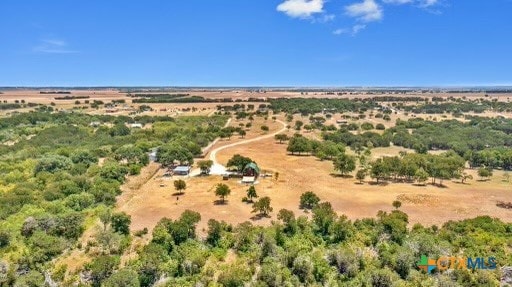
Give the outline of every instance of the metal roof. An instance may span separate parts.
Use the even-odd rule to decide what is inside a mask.
[[[255,170],[258,174],[260,173],[260,169],[259,168],[256,164],[256,163],[253,162],[248,164],[244,167],[243,171],[244,169],[244,171],[249,168],[250,168]]]
[[[190,167],[188,166],[178,166],[173,170],[176,172],[188,172],[190,169]]]

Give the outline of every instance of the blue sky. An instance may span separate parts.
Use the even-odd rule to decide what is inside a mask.
[[[413,86],[512,85],[512,0],[507,0],[260,0],[185,0],[106,1],[102,0],[49,1],[1,0],[0,5],[0,86],[212,86]]]

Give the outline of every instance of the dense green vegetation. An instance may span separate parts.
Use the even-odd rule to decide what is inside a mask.
[[[484,165],[488,167],[510,169],[512,168],[512,155],[510,147],[512,147],[512,120],[471,117],[469,122],[463,122],[455,120],[449,120],[438,122],[427,121],[420,119],[411,119],[407,121],[397,121],[396,126],[385,131],[385,136],[392,137],[392,142],[396,145],[414,149],[418,152],[424,152],[437,149],[446,150],[453,150],[466,159],[470,161],[471,165],[476,167]]]
[[[426,103],[418,105],[411,105],[403,106],[402,109],[408,112],[419,113],[436,114],[451,113],[456,114],[472,112],[477,113],[482,113],[491,110],[495,112],[508,112],[512,111],[512,103],[485,100],[481,100],[467,101],[460,99],[452,99],[452,102],[435,103]]]
[[[270,100],[270,109],[277,113],[284,112],[288,114],[293,114],[298,113],[305,115],[320,113],[326,111],[333,113],[336,112],[348,112],[367,111],[367,110],[380,107],[376,102],[359,100],[335,99],[318,99],[296,98],[291,99],[281,98]]]
[[[137,258],[120,267],[118,256],[112,255],[99,255],[87,268],[89,276],[87,282],[92,285],[119,286],[150,286],[158,281],[163,286],[242,286],[247,283],[253,286],[479,286],[499,286],[500,270],[457,270],[450,272],[427,274],[417,268],[416,263],[423,254],[435,259],[443,255],[483,257],[491,256],[496,257],[498,267],[512,263],[511,245],[512,225],[485,216],[457,222],[449,221],[441,227],[426,228],[418,224],[408,229],[408,215],[397,209],[389,213],[378,211],[377,218],[351,221],[344,215],[337,216],[328,202],[321,202],[313,206],[311,219],[284,209],[278,212],[278,220],[269,227],[257,227],[248,222],[234,226],[212,219],[208,221],[207,236],[203,239],[197,238],[196,225],[201,218],[201,214],[191,211],[185,211],[178,220],[162,219],[154,229],[151,242],[140,250]],[[43,276],[37,273],[22,275],[19,280],[24,280],[28,276]]]
[[[0,233],[1,281],[13,283],[32,282],[45,283],[39,279],[46,272],[51,272],[54,267],[52,261],[67,250],[87,248],[94,248],[107,257],[100,257],[87,267],[91,274],[91,282],[96,285],[111,274],[104,266],[114,267],[120,262],[116,259],[130,243],[129,227],[130,219],[126,214],[110,212],[116,198],[121,192],[120,187],[127,175],[139,173],[141,167],[149,163],[148,153],[154,148],[167,149],[178,146],[193,155],[200,153],[201,149],[217,136],[225,122],[226,117],[183,117],[175,119],[166,117],[124,117],[96,116],[74,113],[29,112],[2,119],[0,123],[0,140],[11,141],[11,145],[0,144]],[[105,228],[97,233],[94,240],[87,247],[78,241],[84,230],[99,218]],[[151,129],[130,129],[125,124],[131,122],[152,123]],[[108,273],[93,274],[100,271]],[[99,122],[99,126],[90,123]]]

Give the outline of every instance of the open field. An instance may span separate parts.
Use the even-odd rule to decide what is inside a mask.
[[[203,219],[198,226],[204,235],[207,220],[213,218],[235,224],[251,220],[254,224],[269,225],[272,220],[276,220],[277,211],[283,208],[291,210],[298,214],[307,214],[299,208],[299,197],[303,192],[313,191],[324,201],[329,201],[338,213],[345,214],[351,219],[374,217],[379,210],[391,211],[394,199],[404,202],[401,209],[409,215],[410,224],[419,223],[426,225],[440,225],[449,220],[458,220],[483,215],[497,217],[507,222],[512,222],[512,213],[508,210],[496,207],[496,201],[508,201],[512,196],[512,184],[503,182],[501,173],[497,172],[491,181],[481,182],[473,179],[468,185],[453,181],[445,183],[446,187],[442,188],[430,185],[420,186],[404,183],[394,183],[375,185],[367,183],[359,185],[354,178],[344,178],[335,176],[331,161],[321,161],[311,156],[295,156],[287,155],[286,144],[277,144],[273,138],[262,140],[225,149],[217,153],[217,160],[224,164],[235,154],[241,154],[255,160],[261,168],[272,173],[279,172],[279,180],[266,178],[255,185],[259,196],[270,196],[274,210],[270,218],[256,219],[250,205],[241,201],[246,195],[247,186],[234,179],[224,182],[220,176],[185,178],[188,188],[183,196],[173,195],[175,191],[170,178],[163,178],[163,170],[159,171],[138,189],[127,189],[118,204],[119,210],[125,211],[132,216],[132,227],[137,230],[147,227],[153,227],[162,217],[177,218],[186,208],[200,212]],[[218,199],[213,192],[216,184],[226,182],[232,190],[226,205],[213,204]],[[373,158],[398,155],[399,151],[411,151],[403,148],[394,146],[387,148],[375,148],[372,153]],[[234,136],[232,140],[218,142],[213,148],[244,140]],[[279,125],[268,120],[271,128],[270,133],[278,129]],[[466,170],[477,180],[476,170]],[[247,138],[254,138],[257,134]]]
[[[290,209],[300,215],[304,212],[298,209],[299,195],[306,191],[314,191],[322,200],[331,202],[337,212],[345,214],[352,219],[375,216],[378,210],[392,210],[391,202],[398,199],[403,201],[402,210],[409,214],[411,224],[418,223],[429,225],[486,214],[511,222],[512,218],[510,211],[496,207],[495,202],[509,200],[512,196],[510,184],[503,183],[499,171],[489,182],[471,181],[468,185],[448,181],[445,188],[393,183],[383,185],[357,184],[355,179],[336,177],[330,161],[321,161],[314,157],[286,155],[286,144],[278,144],[270,138],[221,150],[217,155],[217,160],[224,165],[233,154],[241,154],[256,160],[262,169],[280,174],[279,179],[261,179],[256,188],[259,195],[271,197],[274,210],[271,218],[255,220],[255,224],[267,225],[276,218],[277,211],[282,208]],[[153,163],[142,170],[142,175],[130,178],[123,188],[124,192],[118,200],[118,209],[126,212],[132,216],[132,227],[136,230],[153,226],[163,217],[177,218],[184,210],[189,209],[200,212],[203,219],[199,226],[204,229],[209,218],[221,219],[234,224],[253,219],[252,205],[241,202],[247,187],[232,179],[226,183],[233,189],[226,205],[215,205],[214,185],[223,181],[219,176],[186,178],[188,187],[184,196],[173,196],[172,180],[162,178],[164,171]],[[88,101],[102,101],[125,100],[123,107],[132,107],[136,109],[142,104],[133,104],[125,92],[114,90],[72,90],[70,94],[41,94],[35,90],[9,90],[0,95],[0,99],[9,102],[17,100],[48,105],[53,101],[57,109],[70,109],[76,106],[73,100],[55,100],[55,97],[70,96],[89,96]],[[304,93],[279,91],[258,92],[254,91],[209,91],[193,90],[186,93],[210,99],[230,98],[237,100],[279,98],[317,97],[357,99],[380,96],[391,96],[388,94],[379,95],[354,92],[337,95],[315,92]],[[141,113],[148,115],[209,115],[216,111],[217,105],[226,103],[151,103],[153,111]],[[453,118],[452,115],[419,114],[407,115],[402,112],[392,113],[389,121],[373,117],[370,111],[364,119],[349,121],[360,124],[366,122],[383,125],[387,128],[393,127],[397,119],[406,120],[413,117],[439,121]],[[257,117],[244,139],[235,134],[232,138],[218,141],[212,149],[233,143],[255,138],[264,134],[259,128],[263,124],[269,126],[269,134],[283,128],[279,123]],[[484,98],[484,93],[443,94],[409,93],[405,96],[426,97]],[[401,147],[392,146],[387,148],[375,148],[372,152],[372,158],[397,155],[401,151],[412,152]],[[509,100],[510,94],[491,94],[491,98],[504,102]],[[106,114],[105,108],[95,109],[87,108],[82,111],[93,114]],[[303,134],[309,138],[320,139],[321,135],[319,131]],[[326,120],[325,125],[335,124],[340,115],[336,115]],[[233,119],[230,125],[236,127],[249,121]],[[293,119],[309,123],[308,117],[295,115]],[[112,115],[128,115],[127,111],[122,110]],[[498,116],[491,112],[484,112],[483,116]],[[468,170],[470,174],[477,178],[475,170]],[[511,113],[501,113],[506,117],[511,117]],[[287,133],[291,136],[294,128]],[[184,111],[193,108],[197,111]],[[357,113],[347,114],[354,117]]]

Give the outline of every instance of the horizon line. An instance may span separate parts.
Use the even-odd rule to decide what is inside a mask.
[[[66,89],[93,89],[101,88],[124,89],[133,89],[137,88],[150,89],[325,89],[329,90],[342,89],[479,89],[483,88],[504,89],[502,88],[512,89],[512,84],[495,85],[491,84],[485,85],[388,85],[360,85],[338,86],[321,85],[303,86],[296,86],[292,85],[288,86],[274,85],[246,85],[248,86],[225,85],[213,86],[215,85],[196,86],[176,85],[178,86],[140,85],[79,85],[75,86],[71,85],[40,85],[0,86],[0,90],[5,89],[55,89],[59,88]]]

